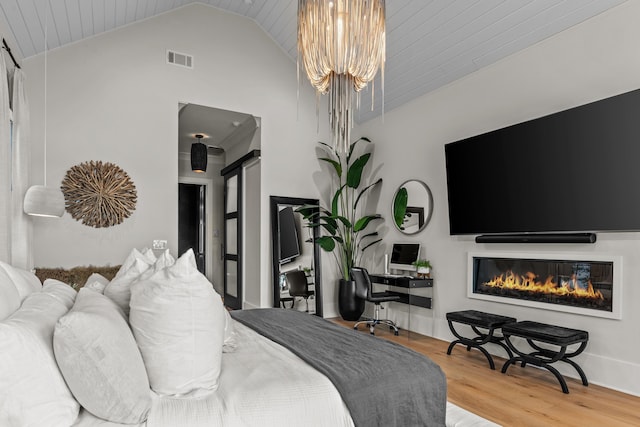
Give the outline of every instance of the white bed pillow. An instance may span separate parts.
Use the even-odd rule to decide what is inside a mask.
[[[4,270],[0,268],[0,320],[5,319],[15,312],[20,307],[21,299],[18,290],[9,276]]]
[[[0,323],[0,341],[1,345],[0,358],[0,426],[70,426],[78,416],[79,406],[69,390],[57,366],[52,348],[53,332],[57,320],[68,311],[73,304],[77,292],[71,287],[57,280],[47,279],[41,291],[33,293],[26,298],[22,305],[11,317]]]
[[[134,283],[131,288],[130,315],[129,319],[135,338],[143,357],[151,387],[155,392],[165,395],[197,395],[206,394],[217,389],[220,371],[224,333],[224,308],[220,297],[215,291],[211,283],[197,270],[193,250],[188,250],[174,264],[155,273],[149,278]]]
[[[155,256],[152,260],[148,254],[144,254],[134,248],[129,255],[113,279],[104,289],[104,294],[113,300],[122,310],[128,317],[129,311],[129,304],[131,293],[131,285],[138,277],[152,266],[155,261]]]
[[[109,283],[109,279],[98,273],[92,273],[87,279],[83,287],[84,288],[93,290],[100,293],[104,293],[104,290]]]
[[[0,261],[0,269],[3,269],[14,283],[22,302],[29,294],[38,291],[43,287],[37,276],[33,273],[20,268],[14,267],[6,263]]]
[[[108,421],[129,424],[137,424],[146,420],[151,404],[150,388],[147,375],[140,352],[124,315],[118,306],[106,296],[89,289],[81,289],[71,310],[57,321],[54,334],[53,345],[56,360],[68,385],[76,399],[83,407],[94,415]]]
[[[152,266],[140,275],[136,280],[145,280],[147,279],[157,272],[163,269],[171,266],[175,263],[175,259],[170,253],[169,249],[167,249],[158,257],[156,259]]]
[[[119,277],[132,267],[136,262],[136,261],[141,259],[145,261],[149,265],[153,264],[156,260],[155,254],[149,248],[145,248],[141,250],[134,248],[129,254],[114,277]]]

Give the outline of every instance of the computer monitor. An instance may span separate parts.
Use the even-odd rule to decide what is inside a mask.
[[[419,243],[394,243],[392,247],[392,251],[389,264],[389,268],[399,270],[412,271],[416,271],[416,267],[412,264],[418,260],[421,246]]]

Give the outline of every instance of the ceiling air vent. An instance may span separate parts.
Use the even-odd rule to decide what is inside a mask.
[[[167,62],[171,64],[177,65],[188,68],[193,68],[193,56],[186,54],[180,53],[175,51],[167,50]]]

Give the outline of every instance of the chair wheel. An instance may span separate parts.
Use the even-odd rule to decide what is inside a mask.
[[[396,336],[400,335],[399,334],[399,331],[395,331],[394,334]]]
[[[354,328],[354,330],[358,330],[357,326],[354,326],[353,330]]]

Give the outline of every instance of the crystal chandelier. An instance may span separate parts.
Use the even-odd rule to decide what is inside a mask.
[[[384,80],[385,44],[385,0],[298,0],[298,60],[304,67],[311,84],[315,87],[318,94],[329,94],[329,118],[334,148],[343,153],[348,151],[350,143],[350,132],[353,122],[353,105],[355,100],[358,109],[360,92],[375,77],[379,68]],[[372,90],[372,109],[373,107],[373,88]]]

